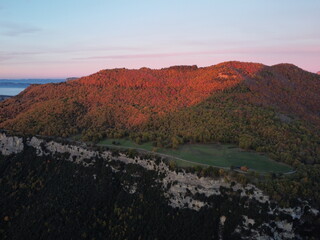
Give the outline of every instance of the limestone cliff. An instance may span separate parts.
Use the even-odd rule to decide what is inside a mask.
[[[222,194],[222,191],[229,190],[232,197],[232,192],[238,192],[242,198],[249,199],[262,208],[259,210],[268,215],[286,216],[284,218],[280,217],[274,221],[268,222],[252,227],[256,220],[245,215],[242,216],[243,221],[239,222],[235,231],[240,233],[244,231],[249,231],[249,236],[252,238],[264,237],[264,239],[293,239],[297,237],[293,224],[294,219],[299,220],[304,213],[307,203],[298,207],[285,209],[281,208],[275,204],[268,204],[271,202],[270,198],[254,185],[250,184],[244,186],[238,183],[232,184],[223,178],[217,179],[199,177],[195,174],[189,173],[183,170],[179,171],[172,171],[164,160],[158,161],[152,158],[146,160],[139,156],[134,157],[130,157],[124,153],[120,153],[115,155],[109,150],[102,150],[98,151],[90,148],[83,144],[62,143],[58,141],[43,139],[35,136],[26,138],[15,136],[11,136],[5,133],[0,133],[0,150],[3,155],[7,155],[23,153],[26,148],[33,148],[38,156],[51,156],[87,167],[94,166],[97,158],[103,159],[106,167],[110,167],[113,172],[117,172],[122,171],[124,174],[126,170],[117,169],[113,164],[115,162],[120,162],[126,165],[138,165],[149,171],[157,172],[164,195],[168,200],[168,204],[174,208],[182,209],[186,208],[199,211],[203,208],[209,208],[216,207],[211,205],[208,199]],[[136,194],[137,185],[133,184],[129,185],[123,181],[122,186],[123,190],[130,194]],[[226,216],[221,216],[221,228],[226,220]],[[264,232],[263,228],[268,228],[272,234],[268,235]],[[316,209],[311,209],[314,215],[320,214]]]

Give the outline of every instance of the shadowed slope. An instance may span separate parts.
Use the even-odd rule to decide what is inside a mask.
[[[264,68],[256,74],[254,78],[247,79],[246,84],[254,94],[250,102],[267,106],[275,107],[275,109],[311,122],[316,125],[320,126],[319,118],[320,116],[320,77],[317,75],[303,70],[291,64],[280,64]]]

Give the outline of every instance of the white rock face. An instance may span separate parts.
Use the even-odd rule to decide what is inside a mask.
[[[27,145],[35,148],[37,152],[37,155],[40,156],[59,153],[62,154],[66,153],[70,155],[69,156],[66,160],[87,166],[93,165],[95,162],[94,158],[100,155],[99,154],[98,152],[88,150],[82,147],[71,145],[65,145],[54,141],[50,141],[48,142],[44,140],[40,139],[36,137],[33,137],[29,140],[27,140]],[[89,163],[85,162],[86,159],[94,159]],[[103,157],[107,158],[108,154],[106,153]]]
[[[207,204],[198,200],[193,199],[192,197],[186,196],[188,192],[194,194],[198,192],[208,196],[221,194],[219,190],[220,186],[226,187],[230,187],[230,184],[225,182],[223,179],[217,180],[206,178],[200,178],[194,174],[184,172],[186,171],[179,172],[171,171],[167,165],[162,162],[158,165],[154,160],[150,161],[143,160],[138,157],[133,159],[129,158],[124,154],[120,153],[120,156],[115,158],[114,160],[122,161],[127,164],[138,164],[148,170],[155,170],[165,175],[161,182],[165,191],[165,195],[169,200],[169,204],[173,207],[184,208],[188,208],[198,210]]]
[[[36,150],[38,156],[42,156],[44,155],[41,147],[41,144],[44,143],[44,140],[39,139],[35,137],[32,137],[30,141],[28,138],[27,143],[28,145],[34,147]]]
[[[23,139],[15,136],[8,136],[4,133],[0,133],[0,143],[1,153],[4,155],[16,154],[22,152],[24,148]]]
[[[203,194],[207,197],[214,195],[220,195],[220,187],[230,188],[231,184],[226,182],[223,178],[216,180],[210,178],[198,177],[196,174],[186,173],[183,169],[182,172],[171,171],[167,165],[162,162],[158,164],[153,160],[147,161],[138,157],[133,159],[128,157],[124,154],[120,153],[120,156],[112,159],[123,162],[127,164],[138,164],[148,170],[155,170],[164,174],[164,178],[162,180],[163,189],[165,190],[165,195],[169,200],[170,207],[189,208],[199,211],[202,207],[207,206],[207,203],[191,198],[193,197],[186,196],[189,192],[193,195],[197,193]],[[253,185],[249,183],[245,188],[240,184],[236,184],[232,187],[234,191],[241,190],[241,196],[247,196],[251,199],[254,199],[260,203],[264,203],[269,200],[269,197]],[[246,194],[249,190],[253,194]]]

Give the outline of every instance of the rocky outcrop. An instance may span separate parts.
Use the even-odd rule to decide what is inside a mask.
[[[94,164],[95,162],[94,158],[98,156],[100,156],[100,154],[96,151],[89,150],[83,147],[69,144],[63,144],[58,142],[52,141],[47,141],[36,137],[32,137],[32,138],[27,139],[26,144],[30,147],[32,147],[36,149],[38,157],[39,156],[54,154],[66,154],[70,157],[65,158],[65,160],[71,161],[75,163],[84,165],[85,166],[89,166]],[[91,159],[89,163],[84,160]]]
[[[4,133],[1,133],[0,136],[0,150],[3,155],[17,154],[18,153],[22,152],[24,148],[23,138],[18,137],[14,136],[8,136]]]
[[[136,164],[148,170],[157,172],[159,177],[157,180],[161,185],[165,196],[168,200],[168,204],[174,208],[188,208],[198,211],[205,207],[214,207],[207,199],[211,197],[221,195],[223,189],[229,189],[230,191],[239,193],[241,197],[252,200],[256,205],[267,206],[267,209],[263,210],[267,215],[274,216],[283,215],[287,217],[274,221],[274,224],[265,223],[252,229],[252,225],[256,225],[255,219],[249,216],[243,216],[243,220],[236,229],[237,232],[249,231],[252,237],[256,239],[264,237],[263,239],[292,239],[296,238],[292,223],[285,219],[300,219],[303,214],[304,206],[293,208],[281,208],[274,204],[269,204],[270,200],[268,196],[255,186],[251,184],[244,186],[237,183],[232,184],[222,178],[218,179],[199,177],[195,174],[189,173],[183,170],[179,171],[170,170],[169,166],[163,161],[157,161],[154,159],[144,159],[138,156],[133,158],[124,153],[114,154],[110,151],[98,151],[91,149],[84,144],[79,144],[63,143],[52,140],[47,140],[37,137],[24,138],[15,136],[11,136],[5,133],[0,133],[0,150],[3,155],[7,155],[20,153],[27,148],[33,148],[38,156],[46,156],[50,155],[55,156],[60,159],[62,155],[64,160],[70,161],[88,167],[93,166],[98,158],[103,159],[106,166],[108,166],[115,172],[123,171],[125,173],[126,169],[120,170],[115,168],[112,164],[114,162],[121,162],[125,164]],[[124,190],[131,194],[135,194],[138,185],[129,185],[125,183],[121,185]],[[271,238],[263,233],[266,227],[274,234]],[[310,211],[315,215],[320,214],[315,208]],[[220,225],[222,226],[227,216],[222,216]],[[196,196],[204,196],[200,198]]]

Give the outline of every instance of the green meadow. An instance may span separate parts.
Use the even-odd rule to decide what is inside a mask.
[[[183,167],[200,165],[205,166],[211,166],[223,168],[246,166],[250,169],[261,173],[271,172],[278,173],[284,173],[293,170],[290,166],[274,161],[264,154],[249,151],[245,151],[232,145],[214,144],[183,144],[185,145],[180,145],[178,149],[163,149],[165,148],[156,149],[157,154],[171,158],[175,161],[177,165]],[[141,144],[137,144],[130,140],[126,139],[107,139],[100,142],[99,145],[116,148],[135,149],[145,151],[151,151],[156,150],[151,142]]]

